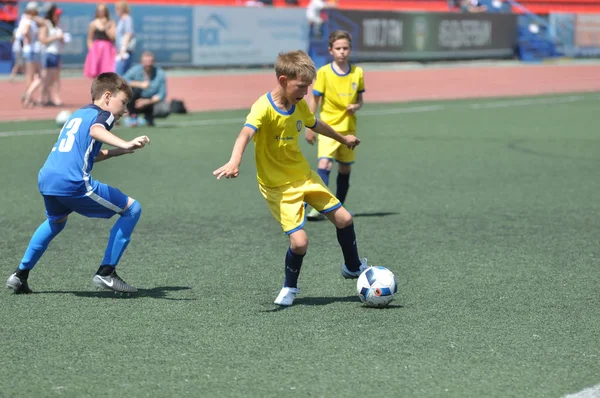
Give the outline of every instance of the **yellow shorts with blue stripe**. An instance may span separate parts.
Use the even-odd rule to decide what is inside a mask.
[[[266,199],[270,210],[273,216],[280,224],[284,232],[288,235],[302,228],[306,222],[305,203],[324,214],[334,210],[340,207],[341,203],[329,189],[324,184],[322,180],[317,173],[311,170],[310,175],[304,180],[276,187],[269,187],[259,184],[259,189],[264,198]]]
[[[355,150],[350,149],[346,146],[331,138],[318,134],[318,159],[326,158],[327,159],[335,160],[340,163],[347,164],[351,164],[355,162]],[[341,132],[342,135],[353,135],[355,132]]]

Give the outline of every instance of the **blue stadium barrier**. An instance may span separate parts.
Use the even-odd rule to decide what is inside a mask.
[[[550,35],[550,27],[548,21],[544,18],[534,13],[514,0],[506,0],[512,7],[522,12],[518,19],[518,53],[521,60],[527,62],[540,62],[546,59],[557,57],[556,46]]]

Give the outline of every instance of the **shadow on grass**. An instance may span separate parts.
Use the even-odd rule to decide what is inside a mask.
[[[169,292],[174,292],[191,289],[190,287],[184,286],[165,286],[161,287],[157,287],[149,289],[138,289],[138,293],[121,293],[105,290],[83,291],[37,291],[33,294],[71,294],[78,297],[91,298],[107,298],[132,299],[146,297],[169,300],[182,301],[190,301],[197,300],[194,298],[174,298],[168,297]]]
[[[381,217],[384,217],[389,216],[396,215],[400,214],[397,212],[362,212],[358,213],[353,213],[353,217],[356,218]],[[327,217],[314,220],[310,220],[310,222],[315,222],[328,221]]]
[[[397,212],[362,212],[358,213],[354,213],[354,217],[362,218],[363,217],[383,217],[400,214]]]
[[[263,312],[277,312],[293,307],[300,305],[309,306],[321,306],[330,304],[338,302],[352,302],[356,303],[360,305],[361,302],[358,296],[352,295],[353,296],[335,297],[300,297],[295,300],[293,306],[277,306],[276,308],[260,311]],[[405,308],[401,305],[388,304],[387,306],[379,308],[372,308],[364,306],[362,308],[369,309],[379,310]]]

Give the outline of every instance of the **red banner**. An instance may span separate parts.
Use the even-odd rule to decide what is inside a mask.
[[[15,22],[18,17],[18,7],[17,0],[0,0],[0,21],[7,22]]]

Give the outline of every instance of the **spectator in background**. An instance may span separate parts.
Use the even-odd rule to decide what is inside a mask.
[[[19,32],[18,28],[14,28],[11,40],[12,45],[13,65],[10,75],[9,80],[12,83],[18,74],[23,73],[24,67],[25,65],[23,57],[22,48],[23,45],[22,38]]]
[[[119,19],[116,26],[116,48],[118,52],[116,59],[116,73],[123,76],[132,65],[133,53],[135,52],[136,42],[133,19],[130,15],[130,10],[126,1],[122,1],[116,4],[116,11]]]
[[[40,44],[38,40],[38,26],[43,23],[43,19],[38,16],[38,3],[33,1],[27,3],[24,14],[19,23],[17,36],[22,38],[23,44],[22,51],[25,64],[25,92],[21,97],[23,105],[27,107],[32,107],[35,103],[30,96],[38,89],[41,83],[40,74]]]
[[[486,6],[481,4],[480,0],[459,0],[460,2],[460,7],[461,11],[466,12],[475,13],[484,12],[488,11]]]
[[[115,72],[116,49],[114,43],[116,27],[114,23],[110,18],[110,14],[108,9],[105,4],[98,4],[95,14],[95,18],[89,25],[87,42],[88,50],[84,65],[84,75],[90,78],[94,78],[105,72]]]
[[[324,9],[337,7],[335,0],[330,2],[326,0],[310,0],[306,10],[306,15],[309,23],[310,29],[310,37],[318,39],[322,38],[322,32],[321,28],[324,21],[321,15],[321,13]]]
[[[154,109],[156,105],[165,100],[167,92],[166,87],[166,75],[162,68],[155,66],[155,59],[152,52],[146,51],[141,55],[141,63],[134,66],[125,73],[124,77],[133,89],[133,93],[127,107],[128,109],[129,117],[125,119],[125,125],[130,126],[143,125],[154,126]],[[144,119],[138,119],[138,114],[144,114]]]
[[[40,28],[39,35],[39,39],[43,46],[41,77],[42,81],[41,96],[42,105],[47,106],[60,106],[63,104],[59,94],[59,87],[61,60],[61,54],[66,35],[58,25],[62,11],[54,4],[50,4],[45,15],[45,22]]]

